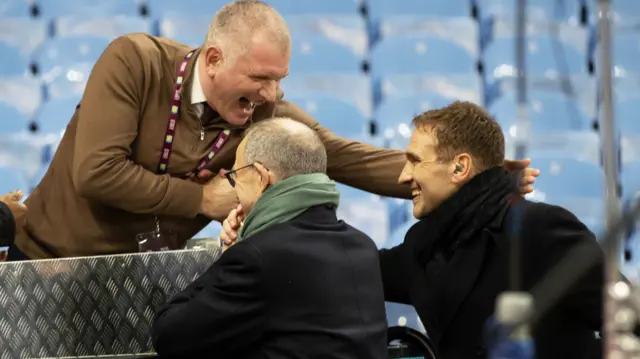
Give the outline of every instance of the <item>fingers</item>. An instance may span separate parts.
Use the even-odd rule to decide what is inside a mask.
[[[525,194],[532,193],[534,191],[533,187],[529,185],[525,186],[520,187],[520,193],[523,195],[527,195]]]
[[[533,176],[524,176],[526,177],[522,177],[520,181],[520,186],[524,186],[533,184],[534,182],[535,184],[535,177]]]
[[[235,240],[237,235],[237,233],[230,225],[227,219],[223,223],[223,229],[220,234],[220,238],[223,242],[224,244],[228,245],[232,244]]]
[[[24,192],[20,190],[15,190],[10,193],[11,197],[11,199],[15,201],[19,201],[23,198],[24,194]]]
[[[539,169],[533,168],[525,168],[523,172],[523,176],[525,176],[536,177],[540,175],[540,173]]]
[[[522,160],[505,160],[504,162],[504,166],[507,170],[512,171],[523,170],[530,166],[532,160],[528,159],[524,159]]]

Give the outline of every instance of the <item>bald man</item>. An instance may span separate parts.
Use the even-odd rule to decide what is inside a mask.
[[[233,170],[225,175],[230,185],[235,188],[246,216],[239,234],[239,242],[229,249],[199,278],[158,312],[153,329],[153,344],[159,355],[188,358],[284,358],[369,359],[386,358],[386,336],[387,326],[377,248],[372,240],[336,217],[339,195],[334,182],[326,175],[327,159],[325,147],[318,134],[307,126],[291,119],[281,118],[261,122],[252,126],[238,147]]]
[[[82,97],[45,176],[26,202],[29,211],[26,227],[9,251],[9,260],[38,259],[138,252],[137,235],[157,230],[167,234],[168,247],[179,248],[212,220],[222,221],[238,203],[235,192],[224,179],[218,178],[209,181],[210,175],[233,165],[236,149],[247,128],[267,118],[278,116],[289,117],[315,130],[326,148],[328,158],[327,174],[336,181],[384,196],[410,198],[410,188],[395,181],[405,161],[402,151],[380,149],[335,136],[298,107],[282,99],[278,84],[288,73],[291,45],[291,38],[285,21],[273,8],[261,1],[246,0],[229,3],[214,16],[203,46],[195,49],[171,40],[144,34],[133,34],[120,37],[111,43],[94,66]],[[512,162],[512,169],[523,169],[527,162]],[[534,179],[525,171],[525,180],[531,183]]]

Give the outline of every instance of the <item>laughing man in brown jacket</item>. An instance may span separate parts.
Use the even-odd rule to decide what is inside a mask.
[[[328,156],[328,175],[337,181],[380,195],[404,198],[410,198],[409,188],[396,182],[405,160],[403,152],[376,148],[335,136],[295,105],[281,99],[278,82],[287,75],[290,55],[290,34],[284,21],[274,9],[259,1],[237,1],[226,6],[215,15],[203,46],[195,50],[177,42],[144,34],[126,35],[113,41],[94,66],[81,101],[72,118],[47,173],[26,202],[29,212],[26,227],[9,252],[9,260],[51,258],[137,252],[136,234],[153,230],[156,215],[163,229],[177,232],[179,248],[212,219],[222,221],[237,203],[234,191],[219,175],[207,182],[211,174],[233,165],[235,151],[245,129],[253,123],[275,116],[293,118],[316,130],[325,144]],[[511,162],[513,169],[527,167],[527,162]]]

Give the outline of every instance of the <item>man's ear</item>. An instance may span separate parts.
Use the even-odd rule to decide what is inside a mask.
[[[204,52],[205,68],[207,75],[211,76],[215,75],[216,71],[223,60],[223,56],[222,49],[218,46],[214,45],[210,45],[203,50]]]
[[[456,156],[453,161],[452,166],[452,181],[457,184],[464,183],[472,174],[472,166],[473,160],[471,156],[467,153],[463,153]]]
[[[255,163],[254,166],[258,172],[260,176],[261,186],[262,191],[267,190],[265,189],[276,182],[276,180],[275,175],[261,164],[262,163]]]

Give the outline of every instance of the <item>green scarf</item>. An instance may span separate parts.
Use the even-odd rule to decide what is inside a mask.
[[[272,225],[281,223],[291,220],[313,206],[324,204],[333,204],[337,207],[339,203],[339,193],[334,182],[325,173],[315,173],[313,174],[296,175],[275,183],[272,187],[268,188],[256,202],[252,210],[246,218],[243,225],[238,234],[238,242]]]

